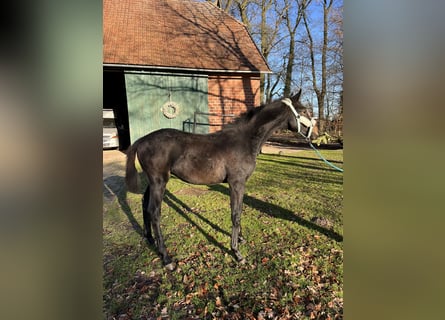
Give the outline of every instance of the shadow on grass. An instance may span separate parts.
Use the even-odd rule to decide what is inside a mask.
[[[189,214],[192,214],[207,224],[215,230],[215,231],[220,232],[230,237],[231,235],[230,233],[224,230],[217,225],[213,223],[205,217],[193,210],[183,202],[170,192],[166,189],[164,197],[164,202],[179,214],[191,224],[197,228],[204,236],[208,241],[223,251],[235,257],[230,250],[223,245],[219,242],[211,235],[190,218]]]
[[[307,228],[318,232],[323,234],[328,237],[338,242],[343,242],[343,236],[339,234],[334,231],[320,226],[310,221],[304,219],[295,215],[292,211],[288,210],[276,205],[266,202],[244,194],[244,199],[243,203],[248,206],[270,216],[277,218],[295,222]],[[217,191],[229,196],[229,188],[223,185],[219,184],[210,187],[211,190]]]
[[[295,156],[281,155],[281,157],[293,158],[293,159],[297,158],[298,159],[310,160],[323,162],[323,160],[318,157],[311,157]],[[327,159],[330,160],[328,161],[334,163],[343,164],[343,161]]]
[[[248,206],[270,216],[277,218],[295,222],[307,228],[318,232],[338,242],[343,241],[343,236],[334,231],[320,226],[312,222],[297,216],[291,211],[281,207],[255,198],[244,194],[244,199],[243,203]],[[232,251],[227,248],[195,222],[191,219],[190,214],[192,214],[218,232],[222,233],[230,237],[230,233],[209,220],[199,213],[193,210],[169,191],[165,190],[164,201],[166,204],[199,230],[209,242],[233,257]],[[127,200],[127,193],[124,178],[119,176],[113,176],[105,179],[103,184],[106,186],[107,192],[114,193],[123,212],[127,217],[134,230],[142,237],[144,237],[143,228],[136,219],[133,214]],[[208,189],[219,192],[227,196],[227,201],[230,201],[229,188],[221,184],[210,186]],[[156,249],[152,244],[147,243],[151,249],[157,253]]]
[[[259,158],[260,161],[264,161],[269,162],[276,163],[284,165],[296,166],[307,169],[312,169],[324,171],[332,171],[334,172],[337,171],[325,165],[323,161],[319,158],[302,157],[298,156],[278,155],[280,156],[275,157],[272,159],[264,157]],[[317,161],[317,164],[308,164],[307,161],[303,162],[296,162],[295,160],[308,160]],[[332,163],[343,164],[343,161],[334,160],[326,159]],[[318,163],[321,166],[317,166]]]
[[[231,251],[218,241],[190,218],[190,214],[192,214],[213,228],[215,231],[220,232],[230,237],[230,233],[224,230],[200,214],[194,211],[188,206],[169,191],[166,189],[164,197],[164,202],[195,227],[203,234],[208,241],[228,254],[233,255]],[[105,199],[111,200],[116,197],[122,211],[127,217],[133,229],[144,239],[144,233],[143,228],[136,219],[127,201],[127,191],[124,178],[120,176],[111,176],[104,179],[104,195]],[[155,252],[159,254],[155,246],[147,242],[148,246]],[[142,190],[146,189],[146,181],[141,180]],[[142,199],[140,204],[142,207]]]
[[[338,174],[337,170],[331,168],[325,164],[320,159],[296,156],[279,155],[277,156],[259,157],[257,161],[258,163],[262,163],[273,166],[276,164],[282,166],[287,166],[288,168],[295,167],[301,168],[303,170],[295,170],[291,172],[287,169],[285,170],[287,178],[302,179],[308,179],[312,182],[326,183],[343,184],[343,174]],[[306,161],[298,161],[303,159],[306,160],[320,161],[317,163],[309,163]],[[334,162],[340,164],[344,163],[341,161],[330,160],[330,162]],[[318,170],[316,171],[309,171],[311,170]]]
[[[144,236],[143,228],[136,219],[133,214],[127,200],[127,190],[124,177],[118,176],[112,176],[104,179],[104,192],[105,202],[106,200],[110,201],[114,199],[114,197],[117,198],[119,204],[123,212],[127,217],[134,230],[141,236]],[[142,206],[142,200],[141,202],[141,208]]]

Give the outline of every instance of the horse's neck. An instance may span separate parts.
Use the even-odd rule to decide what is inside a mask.
[[[283,126],[283,122],[285,121],[285,116],[282,114],[280,114],[276,117],[271,117],[267,114],[259,115],[252,124],[250,128],[251,146],[252,153],[259,154],[260,150],[262,146],[273,133],[275,131],[280,127]]]

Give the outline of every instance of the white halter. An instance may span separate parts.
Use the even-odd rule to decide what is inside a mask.
[[[280,100],[289,107],[296,118],[297,124],[298,133],[307,139],[309,139],[311,135],[313,128],[316,124],[316,120],[314,118],[308,119],[307,117],[299,115],[295,109],[293,105],[291,100],[289,98],[285,98],[285,99]],[[309,129],[306,135],[305,135],[301,133],[301,126],[300,122],[301,123]]]

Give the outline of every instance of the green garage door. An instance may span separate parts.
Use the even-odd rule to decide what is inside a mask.
[[[180,130],[192,132],[194,113],[197,112],[208,113],[208,104],[207,95],[208,89],[207,76],[178,74],[160,73],[130,72],[126,70],[125,77],[129,122],[130,138],[132,143],[139,138],[153,131],[163,128],[174,128]],[[197,126],[196,133],[208,133],[208,126]],[[205,116],[199,115],[199,122],[208,122]]]

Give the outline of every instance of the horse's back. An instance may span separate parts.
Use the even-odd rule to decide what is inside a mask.
[[[191,134],[176,129],[166,128],[165,129],[161,129],[152,132],[138,139],[136,143],[134,143],[138,145],[138,150],[150,149],[157,150],[171,147],[171,146],[179,141],[183,141],[186,136]]]

